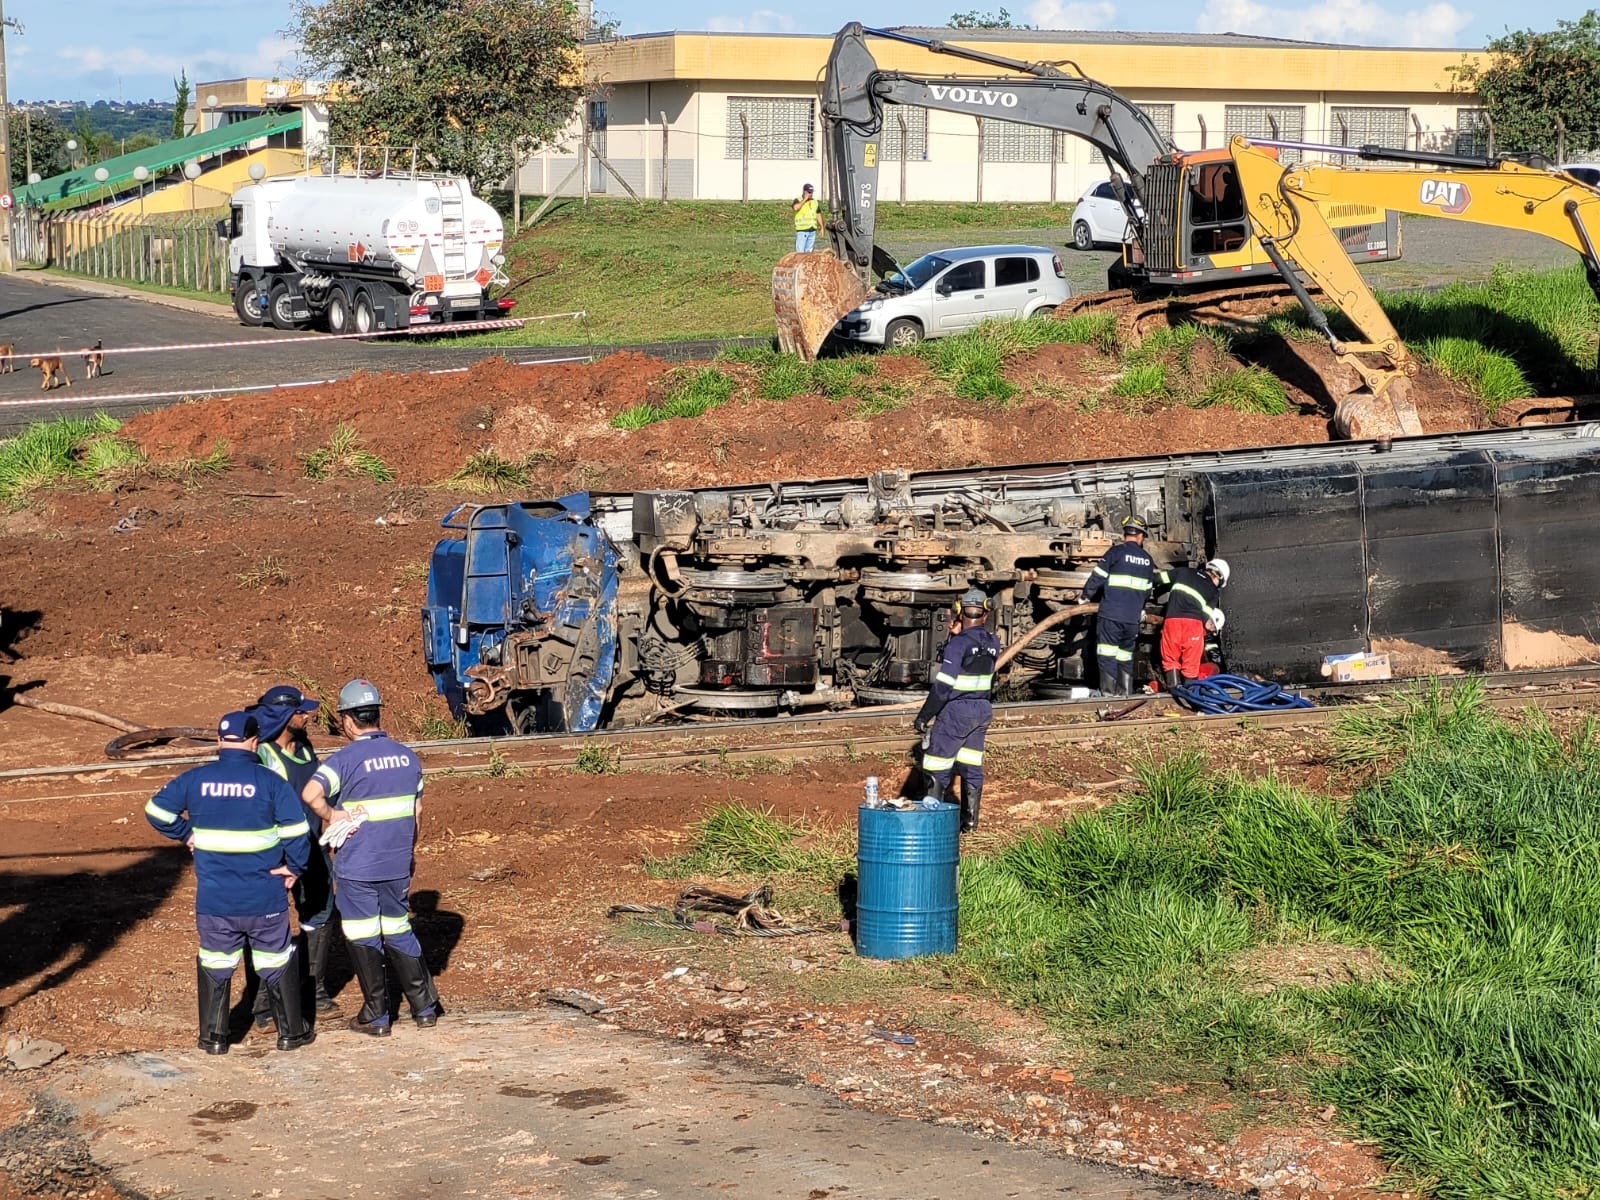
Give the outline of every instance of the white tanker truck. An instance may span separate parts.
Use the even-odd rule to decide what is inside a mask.
[[[231,201],[231,217],[218,228],[228,238],[235,310],[243,324],[288,329],[320,328],[332,333],[360,333],[499,317],[512,307],[512,299],[490,300],[487,289],[506,280],[502,272],[504,228],[493,207],[473,195],[466,179],[412,174],[373,176],[331,174],[274,178],[239,188]]]

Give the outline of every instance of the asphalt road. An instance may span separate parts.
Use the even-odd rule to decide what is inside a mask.
[[[148,301],[95,294],[25,275],[0,275],[0,343],[14,344],[17,353],[73,351],[101,340],[106,351],[104,376],[86,380],[84,363],[76,353],[64,354],[71,388],[42,392],[40,371],[19,360],[13,373],[0,374],[0,438],[30,423],[70,413],[105,411],[119,417],[209,392],[337,379],[358,372],[452,370],[498,355],[520,363],[581,358],[631,348],[670,358],[709,357],[718,347],[708,343],[676,343],[638,347],[512,347],[464,346],[442,338],[421,343],[397,338],[366,342],[242,327],[232,316],[188,311]],[[155,353],[118,353],[127,347],[194,346]]]

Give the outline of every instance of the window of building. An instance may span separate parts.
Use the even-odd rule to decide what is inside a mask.
[[[891,105],[885,107],[882,127],[880,161],[899,161],[904,158],[910,161],[926,161],[928,157],[928,110],[919,106],[905,105]],[[901,125],[903,119],[905,126],[903,148]]]
[[[960,264],[954,267],[940,279],[937,290],[945,294],[979,289],[985,286],[985,262],[980,259]]]
[[[815,138],[814,101],[797,98],[730,96],[727,103],[725,159],[742,159],[744,132],[741,116],[749,123],[749,154],[752,159],[808,160],[815,159]]]
[[[1225,140],[1239,134],[1251,139],[1264,139],[1298,141],[1304,141],[1304,107],[1297,105],[1230,105],[1225,106]],[[1279,152],[1280,160],[1286,164],[1300,162],[1300,152],[1286,149]]]
[[[1409,110],[1405,108],[1334,106],[1331,111],[1330,141],[1334,144],[1356,147],[1376,145],[1391,149],[1405,149],[1408,135]]]
[[[983,161],[994,163],[1049,163],[1052,159],[1053,130],[991,118],[981,118],[983,133]]]
[[[1170,103],[1150,103],[1138,102],[1137,106],[1150,120],[1162,137],[1170,144],[1173,140],[1175,113],[1175,105]],[[1091,149],[1090,159],[1091,163],[1105,163],[1105,157],[1099,149]]]
[[[1037,281],[1041,276],[1038,261],[1029,257],[999,257],[995,264],[995,286],[999,287],[1024,284]]]
[[[1458,154],[1479,157],[1487,156],[1489,152],[1489,128],[1485,111],[1481,108],[1457,108],[1456,113],[1456,130],[1454,152]]]

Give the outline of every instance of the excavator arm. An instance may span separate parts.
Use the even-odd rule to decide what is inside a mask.
[[[1152,165],[1175,151],[1142,110],[1112,89],[1083,75],[1072,64],[1030,63],[968,48],[850,23],[837,34],[822,80],[822,105],[830,231],[835,255],[787,254],[774,273],[773,288],[780,346],[811,360],[838,319],[862,302],[874,278],[897,269],[893,258],[875,244],[879,165],[886,105],[908,105],[1010,121],[1060,131],[1090,142],[1119,170],[1112,172],[1113,186],[1127,212],[1135,240],[1142,244],[1147,195],[1146,176]],[[1008,72],[1004,75],[923,77],[881,70],[866,43],[868,35],[901,42]]]
[[[1355,169],[1323,164],[1285,167],[1275,156],[1244,137],[1234,137],[1229,148],[1243,188],[1246,210],[1262,245],[1340,361],[1359,376],[1361,388],[1339,400],[1334,419],[1337,431],[1346,436],[1365,437],[1423,433],[1409,390],[1419,368],[1330,225],[1326,215],[1342,202],[1370,204],[1402,212],[1536,233],[1566,245],[1583,257],[1591,287],[1600,297],[1600,266],[1595,239],[1600,233],[1600,192],[1562,173],[1508,161],[1389,150],[1374,146],[1357,148],[1278,142],[1263,145],[1356,156],[1368,161],[1390,161],[1409,165]],[[1362,340],[1339,340],[1296,272],[1296,267],[1353,323]]]

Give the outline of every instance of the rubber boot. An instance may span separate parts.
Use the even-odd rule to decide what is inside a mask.
[[[930,776],[927,780],[925,793],[922,799],[923,803],[944,801],[945,785],[940,784]]]
[[[430,1028],[437,1024],[437,1019],[444,1011],[425,960],[389,949],[387,953],[393,964],[397,980],[409,1006],[413,1021],[421,1028]]]
[[[273,1015],[271,1002],[267,989],[254,969],[247,964],[246,973],[246,989],[252,989],[252,1019],[254,1028],[259,1031],[265,1031],[273,1026]]]
[[[327,966],[334,930],[333,925],[326,925],[305,931],[305,958],[312,985],[312,994],[315,1011],[324,1014],[338,1007],[327,991],[325,983]]]
[[[1169,668],[1164,671],[1164,685],[1169,694],[1177,691],[1184,684],[1179,668]]]
[[[292,1051],[310,1044],[315,1040],[315,1031],[303,1019],[301,983],[298,971],[291,961],[291,967],[280,972],[271,985],[263,985],[263,990],[268,993],[278,1032],[276,1045],[279,1051]]]
[[[229,1052],[228,1032],[231,977],[219,984],[197,961],[197,986],[199,1021],[198,1047],[210,1055],[222,1055]]]
[[[349,1021],[349,1028],[357,1032],[376,1037],[386,1037],[391,1034],[384,952],[378,948],[351,941],[348,946],[355,974],[361,988],[365,1002],[360,1012]]]
[[[1131,697],[1134,693],[1134,675],[1131,667],[1125,667],[1120,670],[1118,683],[1120,695]]]
[[[960,832],[967,833],[975,831],[979,823],[982,787],[964,787],[962,794],[962,804]]]

